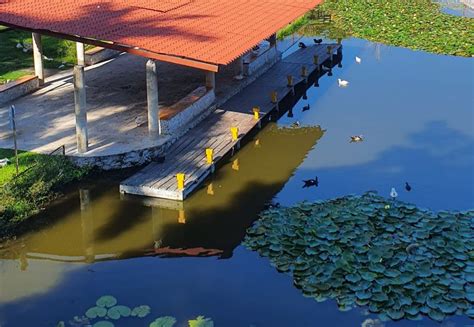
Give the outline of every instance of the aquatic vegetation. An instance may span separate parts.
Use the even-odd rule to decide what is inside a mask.
[[[143,318],[150,314],[151,310],[151,308],[147,305],[141,305],[136,307],[132,310],[131,315],[132,317],[136,317]]]
[[[115,297],[108,295],[104,295],[106,296],[101,296],[96,302],[97,307],[108,308],[112,307],[117,304],[117,300]]]
[[[112,322],[108,321],[98,321],[100,322],[96,322],[93,326],[94,327],[114,327],[114,324]]]
[[[189,327],[214,327],[214,323],[213,322],[210,318],[206,318],[203,316],[199,316],[195,319],[191,320],[188,321],[189,325]]]
[[[335,25],[341,30],[349,31],[353,36],[387,44],[438,53],[463,56],[474,56],[474,48],[472,41],[474,37],[474,20],[466,17],[457,17],[442,13],[438,4],[430,0],[419,0],[415,1],[395,0],[390,1],[368,0],[364,1],[356,0],[339,1],[335,0],[326,0],[320,9],[330,12]]]
[[[331,200],[312,203],[305,202],[290,208],[272,208],[262,213],[261,218],[249,228],[244,244],[270,260],[272,265],[280,271],[292,275],[296,287],[300,288],[304,295],[321,302],[331,298],[336,300],[340,310],[349,310],[356,305],[368,307],[370,312],[378,313],[381,320],[396,320],[404,318],[416,320],[426,315],[437,322],[452,314],[465,314],[473,319],[474,277],[474,210],[462,212],[451,212],[443,211],[436,213],[399,201],[383,198],[372,191],[360,196],[348,196]]]
[[[158,318],[149,325],[149,327],[172,327],[174,326],[176,322],[176,318],[175,318],[171,316],[166,316]]]

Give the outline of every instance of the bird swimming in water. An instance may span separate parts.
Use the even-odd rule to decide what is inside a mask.
[[[305,111],[311,110],[310,109],[310,105],[308,104],[306,105],[302,108],[303,113]]]
[[[410,192],[412,189],[411,185],[407,182],[406,181],[405,186],[406,191]]]
[[[357,135],[349,137],[351,138],[350,143],[355,143],[364,141],[363,140],[363,135]]]
[[[360,57],[356,56],[355,59],[356,63],[360,64],[362,61],[362,59]]]
[[[307,48],[306,44],[302,42],[299,42],[298,44],[299,48],[305,49],[306,48]]]
[[[317,176],[313,179],[303,180],[304,186],[303,184],[303,188],[316,187],[320,186],[319,185],[319,181]]]
[[[338,86],[341,87],[347,87],[349,84],[350,83],[346,80],[338,79]]]
[[[317,44],[321,44],[323,40],[321,39],[313,39],[314,43]]]
[[[391,189],[390,196],[391,196],[393,200],[394,199],[399,196],[398,195],[398,194],[395,188],[392,187]]]
[[[300,122],[298,121],[294,122],[291,126],[291,127],[296,128],[300,126]]]

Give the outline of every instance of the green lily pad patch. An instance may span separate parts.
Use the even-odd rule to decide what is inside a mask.
[[[247,231],[244,245],[270,260],[272,265],[280,271],[291,275],[295,285],[304,295],[320,301],[335,299],[340,310],[348,310],[355,304],[368,307],[369,311],[377,313],[382,321],[404,319],[417,320],[426,315],[436,321],[443,321],[447,316],[457,313],[472,317],[474,293],[474,211],[453,212],[445,211],[439,214],[403,202],[386,199],[373,192],[368,192],[361,196],[350,196],[314,203],[305,202],[289,208],[281,207],[262,212],[261,217]]]

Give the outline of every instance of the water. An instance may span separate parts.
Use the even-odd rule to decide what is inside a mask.
[[[0,326],[55,326],[58,321],[82,315],[101,295],[110,294],[129,307],[147,303],[152,309],[152,314],[144,319],[125,318],[116,322],[116,326],[146,326],[158,316],[170,315],[177,318],[180,326],[200,314],[212,318],[217,326],[358,326],[368,319],[377,319],[363,308],[340,313],[333,301],[320,303],[305,297],[294,287],[290,276],[278,273],[267,260],[239,245],[246,229],[269,201],[290,205],[303,200],[323,199],[374,190],[386,196],[394,186],[400,199],[435,210],[444,209],[461,210],[474,207],[474,134],[473,59],[436,55],[380,45],[357,39],[344,40],[344,57],[341,68],[334,69],[332,77],[324,77],[307,91],[307,100],[301,100],[294,106],[292,118],[285,117],[268,125],[181,207],[172,204],[138,198],[120,198],[117,182],[105,181],[83,185],[43,214],[51,221],[49,225],[22,237],[0,249],[1,292],[0,297]],[[464,326],[474,324],[467,317],[455,316],[447,319],[442,326]],[[385,323],[386,326],[427,326],[439,325],[427,319],[420,322],[405,321]],[[302,189],[302,180],[319,176],[319,188]],[[350,83],[349,88],[338,88],[336,78],[347,79]],[[350,135],[364,135],[363,143],[349,143]],[[300,129],[286,128],[297,120],[306,128]],[[408,181],[414,189],[409,193],[402,188]],[[355,63],[355,55],[363,58],[360,65]],[[310,111],[300,111],[305,104],[310,104]]]
[[[471,0],[463,0],[465,1],[457,0],[436,0],[436,2],[440,3],[442,12],[450,15],[474,18],[474,2]]]

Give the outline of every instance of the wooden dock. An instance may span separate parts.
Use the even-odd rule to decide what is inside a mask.
[[[201,184],[205,178],[215,170],[215,166],[221,159],[239,149],[242,138],[265,121],[270,113],[278,108],[278,103],[290,93],[294,92],[294,87],[289,87],[287,76],[293,76],[293,86],[307,82],[309,75],[316,74],[323,75],[321,64],[330,61],[332,54],[336,56],[341,50],[341,46],[337,44],[323,44],[309,46],[304,49],[300,49],[279,62],[254,82],[229,100],[202,122],[176,142],[172,150],[168,152],[163,163],[151,163],[140,171],[120,184],[120,193],[140,195],[175,200],[183,200]],[[179,172],[185,175],[184,187],[179,190],[176,176]],[[206,158],[206,148],[213,149],[213,163],[209,164]],[[238,138],[234,140],[230,131],[231,127],[238,127]],[[254,116],[253,108],[260,107],[260,113],[258,121]],[[271,101],[271,94],[276,91],[277,98],[275,103]],[[304,66],[307,72],[306,76],[302,76]],[[318,56],[318,64],[315,64],[315,56]],[[328,46],[332,47],[332,52],[328,51]]]

